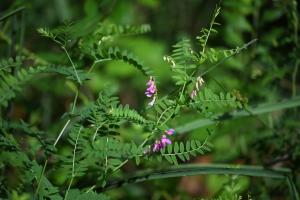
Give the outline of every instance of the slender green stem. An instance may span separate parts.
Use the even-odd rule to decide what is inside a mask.
[[[66,200],[70,189],[74,179],[74,177],[72,176],[69,184],[65,195],[64,200]]]
[[[96,65],[97,64],[101,62],[113,60],[110,58],[107,58],[103,59],[95,60],[89,70],[88,73],[91,73]]]
[[[77,104],[78,94],[78,89],[76,92],[72,106],[71,113],[74,114],[75,110],[76,102]]]
[[[210,28],[209,26],[208,32],[207,34],[203,45],[202,54],[205,52],[205,48],[209,37],[213,26],[216,18],[218,16],[219,12],[219,9],[221,9],[217,7],[214,13],[214,15],[210,24]]]
[[[40,188],[44,173],[45,173],[45,170],[47,166],[48,160],[46,160],[43,167],[42,172],[38,180],[38,184],[37,188],[35,192],[34,199],[36,199],[38,195],[39,190]]]
[[[69,118],[61,131],[58,136],[55,142],[54,141],[54,146],[56,146],[56,145],[63,134],[66,128],[70,122],[71,121]]]
[[[93,186],[89,188],[86,192],[87,193],[88,193],[93,190],[96,186],[97,185],[93,185]]]
[[[67,50],[63,44],[61,47],[63,49],[67,56],[74,70],[74,72],[76,76],[78,82],[81,86],[82,83],[78,75],[75,65],[72,60]]]
[[[116,172],[122,167],[130,160],[128,159],[125,160],[119,165],[115,168],[113,169],[112,174],[114,174]]]
[[[249,42],[245,44],[241,47],[237,48],[236,52],[235,52],[232,54],[224,58],[219,62],[214,65],[199,75],[200,77],[201,75],[201,77],[205,75],[220,65],[226,61],[230,58],[236,55],[242,50],[247,49],[248,45],[249,46],[257,41],[257,39],[254,39]]]
[[[105,168],[104,173],[106,177],[107,171],[108,162],[108,158],[107,154],[106,154],[105,159]],[[106,145],[105,149],[106,147],[106,152],[108,151],[108,144],[109,140],[107,136],[106,139]]]
[[[295,64],[293,73],[292,78],[292,97],[295,97],[297,94],[297,87],[296,80],[299,66],[300,62],[300,61],[298,58]]]
[[[73,182],[75,175],[76,177],[75,172],[75,166],[76,152],[78,141],[81,131],[82,127],[82,125],[79,129],[75,142],[74,148],[73,151],[72,168],[72,176],[67,190],[64,198],[66,200],[68,195],[68,193],[70,189]]]

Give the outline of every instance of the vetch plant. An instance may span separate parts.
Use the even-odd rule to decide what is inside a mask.
[[[192,42],[188,39],[184,39],[173,46],[172,54],[162,58],[168,62],[173,82],[174,91],[167,94],[163,93],[158,83],[159,77],[154,74],[152,70],[141,62],[131,53],[117,46],[119,37],[140,34],[150,31],[149,25],[135,26],[122,26],[105,23],[98,23],[93,29],[82,33],[80,29],[76,29],[76,24],[66,24],[52,30],[45,28],[37,29],[40,34],[57,44],[67,61],[58,64],[48,61],[42,62],[38,56],[23,56],[1,60],[0,66],[0,102],[2,115],[7,115],[6,111],[13,105],[13,100],[22,90],[22,86],[27,84],[30,79],[59,75],[66,83],[71,90],[74,96],[69,108],[60,120],[64,121],[59,132],[55,132],[56,137],[33,128],[27,123],[23,121],[10,121],[8,117],[1,117],[1,138],[0,145],[2,158],[9,158],[1,162],[20,171],[20,183],[12,186],[5,183],[1,186],[0,190],[5,198],[10,198],[10,191],[25,191],[34,199],[109,199],[108,195],[103,192],[114,185],[112,180],[122,174],[122,167],[129,163],[144,168],[148,162],[157,165],[177,165],[210,152],[213,146],[209,141],[212,129],[208,129],[204,140],[184,140],[177,136],[178,129],[174,125],[174,121],[177,125],[187,113],[196,113],[217,124],[216,115],[246,108],[246,104],[240,100],[234,92],[224,91],[219,92],[209,88],[205,83],[209,80],[208,73],[256,41],[255,40],[234,49],[222,50],[208,47],[207,43],[210,35],[217,32],[214,27],[221,8],[217,8],[208,29],[201,30],[200,35],[196,38],[200,45],[196,48],[192,47]],[[122,104],[118,96],[108,88],[101,90],[99,94],[86,95],[92,93],[85,86],[93,77],[94,70],[105,62],[120,61],[129,64],[138,70],[144,77],[143,90],[146,97],[148,106],[140,110],[136,110],[127,105]],[[50,177],[52,172],[60,170],[65,173],[67,178],[63,180],[61,185],[54,185]],[[34,142],[28,144],[28,148],[24,148],[16,139],[19,131],[33,138]],[[288,177],[287,173],[272,173],[268,171],[273,176],[282,178]],[[134,130],[130,138],[125,137],[125,130]],[[291,191],[296,191],[293,182],[289,180]],[[61,149],[60,144],[66,144],[70,148]],[[246,170],[250,176],[258,171]],[[174,172],[183,176],[183,170]],[[189,169],[188,173],[193,174],[193,169]],[[39,154],[29,149],[34,148]],[[221,168],[225,173],[227,168]],[[227,171],[233,174],[233,169]],[[215,172],[219,170],[214,168]]]

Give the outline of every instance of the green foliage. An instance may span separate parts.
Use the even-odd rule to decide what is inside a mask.
[[[70,191],[68,195],[68,198],[66,199],[74,200],[72,199],[77,200],[109,200],[110,198],[103,194],[98,194],[92,191],[90,192],[83,193],[79,190],[75,189],[74,189],[70,190]]]
[[[173,164],[178,165],[178,160],[179,158],[182,162],[189,161],[191,157],[196,157],[198,154],[203,155],[208,152],[212,151],[211,150],[212,145],[208,142],[206,140],[202,143],[201,141],[196,140],[192,140],[190,141],[186,141],[186,143],[180,142],[181,143],[176,142],[173,144],[169,145],[165,148],[161,150],[161,156],[165,158],[169,163]],[[158,158],[159,161],[162,158]]]
[[[212,116],[215,112],[220,111],[224,112],[229,108],[234,109],[238,108],[242,108],[242,105],[240,101],[233,95],[229,92],[225,94],[222,92],[218,93],[220,94],[215,94],[214,92],[207,88],[203,88],[205,89],[201,90],[194,100],[194,101],[190,103],[191,107],[196,109],[207,117],[208,117]]]
[[[112,116],[112,117],[117,118],[128,120],[132,122],[138,123],[140,124],[144,124],[146,123],[146,119],[144,119],[141,115],[137,113],[137,111],[131,109],[130,110],[129,105],[122,106],[124,105],[120,105],[117,107],[112,107],[109,112]]]
[[[146,76],[150,76],[152,73],[150,69],[146,66],[145,66],[136,58],[125,50],[121,51],[118,47],[111,47],[106,50],[100,49],[96,55],[94,55],[95,59],[94,63],[98,63],[102,61],[109,60],[120,60],[133,66],[139,70]]]
[[[16,97],[16,93],[21,92],[21,87],[24,85],[33,78],[37,78],[41,73],[56,73],[64,75],[67,79],[77,80],[76,75],[72,69],[68,67],[58,66],[31,66],[26,69],[21,69],[17,71],[16,75],[11,75],[10,72],[4,72],[0,73],[0,90],[1,88],[0,98],[1,106],[7,107],[10,100]],[[79,71],[78,74],[81,80],[86,80],[87,76],[85,72]],[[11,64],[6,64],[5,67],[13,66]]]
[[[6,71],[10,70],[11,67],[20,67],[22,63],[22,61],[24,58],[17,56],[15,59],[11,58],[6,59],[2,59],[0,62],[0,71],[4,70]]]
[[[121,38],[150,32],[150,25],[133,26],[127,25],[117,25],[109,20],[90,22],[85,29],[86,19],[75,23],[67,23],[54,29],[40,28],[36,31],[42,36],[49,38],[56,45],[37,55],[19,45],[14,44],[13,34],[6,36],[6,30],[0,32],[0,39],[12,37],[7,43],[15,52],[11,56],[0,61],[0,169],[1,173],[0,198],[27,198],[28,193],[30,199],[111,199],[103,192],[107,189],[149,180],[207,174],[228,174],[271,178],[286,181],[292,199],[299,199],[297,189],[290,170],[247,167],[179,165],[182,163],[198,161],[200,157],[211,152],[213,146],[208,140],[213,140],[215,136],[210,133],[224,120],[256,115],[298,106],[299,102],[297,98],[269,106],[248,107],[246,98],[236,90],[226,91],[226,85],[219,82],[214,75],[208,76],[211,71],[222,65],[226,66],[229,59],[249,47],[256,39],[235,48],[229,49],[209,45],[209,38],[218,32],[215,26],[221,25],[216,21],[221,9],[217,6],[208,28],[203,28],[194,40],[186,37],[175,44],[169,56],[162,57],[169,67],[170,73],[165,73],[174,80],[171,85],[164,85],[165,81],[126,48]],[[298,136],[293,136],[291,143],[288,133],[294,131],[298,133],[297,125],[283,132],[282,125],[278,130],[274,128],[275,134],[264,133],[253,147],[271,153],[273,157],[280,155],[279,160],[286,155],[295,161],[299,157]],[[102,65],[112,61],[119,61],[129,64],[142,73],[145,77],[137,75],[138,90],[131,91],[128,87],[128,79],[122,79],[121,86],[131,102],[123,99],[122,93],[116,94],[116,85],[103,86],[106,81]],[[291,18],[294,35],[277,44],[281,47],[292,44],[296,46],[289,57],[294,68],[292,84],[292,95],[296,97],[297,88],[296,79],[299,63],[297,58],[298,46],[298,36],[297,3],[293,0]],[[32,103],[30,118],[24,115],[18,103],[28,103],[22,101],[15,103],[14,99],[22,92],[22,87],[29,85],[31,89],[42,88],[37,91],[42,93],[32,97],[39,100]],[[238,184],[232,182],[225,186],[215,199],[241,199]],[[154,80],[156,89],[150,97],[155,105],[144,106],[146,98],[144,94],[146,79]],[[132,178],[115,181],[129,170],[150,167],[154,169],[145,175],[135,174]],[[261,58],[262,63],[272,63],[267,49],[259,49],[255,56]],[[201,131],[193,133],[189,136],[176,133],[186,133],[207,125],[212,126],[207,129],[209,137]],[[69,93],[61,90],[63,81],[75,94],[75,98],[69,97]],[[289,71],[275,67],[276,77],[284,77]],[[16,172],[15,182],[11,181],[9,171]],[[176,125],[174,134],[169,134],[167,130]],[[271,82],[272,76],[268,75],[262,82]],[[62,119],[57,119],[60,115],[67,120],[65,125],[61,124]],[[96,3],[92,0],[86,3],[87,8]],[[95,90],[91,88],[91,84],[102,85]],[[270,16],[265,16],[265,20],[272,21],[274,14]],[[227,132],[234,132],[239,127],[233,126]],[[247,162],[242,153],[239,162]],[[52,98],[53,93],[63,95],[58,98]],[[162,142],[163,136],[169,140],[166,144]],[[3,16],[0,21],[9,18],[8,14]],[[52,75],[60,75],[60,79],[56,80]],[[155,144],[159,144],[159,150],[154,150]],[[222,67],[221,76],[227,75]],[[188,123],[197,116],[201,118]],[[52,77],[44,82],[43,77]],[[219,88],[214,87],[212,83],[217,83]],[[207,159],[215,160],[210,154]],[[265,145],[273,146],[271,151]],[[52,112],[60,107],[59,112]],[[132,105],[135,100],[140,103]],[[233,45],[241,45],[241,41]],[[184,126],[177,125],[187,122]],[[264,124],[264,120],[257,119]],[[100,68],[94,71],[95,66]]]
[[[76,94],[70,111],[65,114],[69,119],[59,134],[53,146],[41,137],[42,133],[38,131],[32,131],[26,123],[6,122],[2,124],[5,137],[0,141],[5,152],[1,155],[5,158],[12,153],[11,158],[14,158],[22,152],[21,148],[12,136],[8,136],[7,131],[20,130],[37,139],[47,158],[43,167],[33,160],[24,155],[24,159],[19,161],[19,165],[14,164],[13,159],[6,161],[17,168],[29,168],[31,173],[24,175],[30,177],[23,185],[35,182],[37,186],[34,193],[40,199],[62,199],[64,193],[64,199],[105,199],[105,195],[93,193],[93,188],[100,188],[106,185],[106,180],[117,172],[130,160],[134,160],[136,165],[142,164],[148,160],[163,162],[163,158],[171,164],[178,165],[178,160],[185,162],[199,155],[203,155],[211,150],[212,145],[207,141],[195,140],[174,142],[157,152],[152,151],[153,144],[168,127],[169,122],[181,116],[183,110],[201,110],[204,104],[209,107],[206,112],[214,113],[221,112],[221,108],[229,106],[234,108],[241,107],[236,98],[228,93],[225,97],[224,93],[217,95],[205,88],[204,93],[200,92],[195,99],[190,99],[188,85],[192,83],[196,85],[198,80],[195,73],[198,68],[198,64],[203,64],[203,57],[208,57],[212,54],[215,59],[207,59],[214,62],[223,57],[217,55],[213,49],[206,52],[202,49],[202,54],[193,50],[190,40],[185,39],[175,45],[171,56],[164,59],[172,64],[171,69],[174,75],[178,93],[164,96],[166,97],[155,96],[156,100],[153,107],[149,106],[147,110],[140,113],[126,105],[122,105],[108,88],[100,92],[97,99],[88,103],[77,106],[77,98],[83,98],[75,83],[72,87]],[[43,73],[50,74],[54,73],[63,75],[64,79],[74,81],[80,86],[90,79],[89,74],[95,66],[105,61],[121,60],[132,65],[148,77],[154,73],[131,54],[114,46],[113,42],[119,37],[148,32],[150,26],[117,26],[113,24],[101,24],[92,31],[85,34],[77,34],[74,24],[67,23],[63,26],[53,29],[41,28],[37,30],[41,35],[49,38],[57,44],[63,51],[71,67],[66,67],[59,65],[32,66],[26,69],[22,67],[19,59],[14,60],[8,59],[1,62],[1,79],[1,104],[6,107],[27,82]],[[53,185],[46,175],[49,156],[55,157],[52,165],[66,172],[67,189],[62,193],[61,189]],[[125,140],[122,132],[124,127],[133,125],[137,124],[147,131],[148,136],[142,142],[130,141]],[[86,193],[81,190],[73,189],[75,182],[85,179],[96,172],[97,176],[92,182],[91,190]],[[55,146],[60,141],[64,131],[70,148],[62,154],[55,151]],[[92,64],[87,72],[82,66],[84,59],[92,59]],[[205,43],[201,47],[205,48],[211,30],[201,32],[205,35]],[[77,54],[81,55],[78,59],[74,59]],[[14,74],[8,69],[14,69]],[[31,156],[35,157],[33,151]]]
[[[0,101],[2,106],[7,107],[9,100],[10,100],[16,96],[16,92],[20,92],[21,90],[21,86],[37,74],[45,70],[45,67],[31,67],[27,70],[23,69],[17,72],[16,76],[7,74],[8,73],[1,73],[0,76],[1,80],[0,87],[1,92],[0,95]]]

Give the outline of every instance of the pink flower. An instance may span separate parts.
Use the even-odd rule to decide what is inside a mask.
[[[169,135],[171,135],[175,134],[175,130],[172,128],[165,131],[165,133]]]
[[[171,140],[166,137],[166,135],[163,135],[161,139],[161,142],[164,148],[166,145],[173,143],[171,141]]]
[[[155,82],[152,76],[151,76],[149,80],[146,85],[148,86],[145,93],[147,97],[153,97],[155,94],[157,90],[156,87]]]
[[[164,148],[168,145],[172,143],[170,139],[166,137],[168,136],[165,135],[164,134],[160,140],[156,140],[154,144],[153,145],[152,151],[155,152],[157,152]]]
[[[146,85],[147,85],[147,88],[145,94],[147,97],[152,98],[151,102],[148,103],[149,106],[153,106],[155,102],[156,98],[157,90],[155,82],[153,77],[151,75],[149,79],[149,80]]]
[[[153,145],[153,149],[152,150],[153,152],[157,152],[161,150],[163,147],[161,143],[162,142],[158,140],[157,139]]]

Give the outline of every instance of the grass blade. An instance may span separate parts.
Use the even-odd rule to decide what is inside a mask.
[[[185,124],[176,128],[175,130],[179,133],[184,133],[203,127],[214,124],[218,121],[232,120],[238,118],[256,115],[259,115],[272,112],[278,111],[280,110],[292,108],[300,106],[300,96],[293,98],[279,102],[271,103],[267,103],[261,104],[257,106],[248,107],[247,111],[244,110],[236,111],[229,113],[223,113],[225,114],[218,115],[216,120],[206,119],[199,119]]]
[[[202,175],[214,174],[221,175],[227,174],[248,176],[255,177],[269,178],[274,179],[279,179],[287,181],[290,190],[291,196],[293,200],[299,200],[298,193],[294,183],[291,178],[291,173],[290,169],[285,168],[269,169],[259,166],[242,166],[226,165],[212,164],[208,165],[198,164],[185,164],[171,167],[167,169],[157,170],[144,171],[138,172],[134,175],[123,179],[109,182],[105,187],[99,190],[107,190],[119,187],[134,183],[138,183],[151,180],[155,180],[159,179],[189,176]]]

